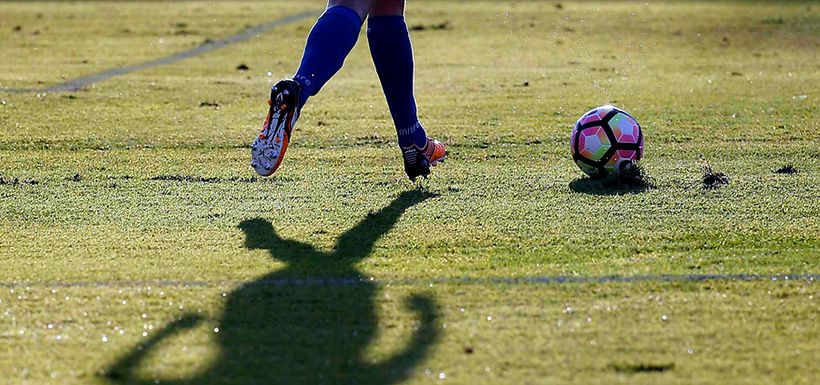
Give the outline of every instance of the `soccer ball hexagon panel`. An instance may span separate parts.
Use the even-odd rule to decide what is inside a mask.
[[[608,105],[593,109],[582,116],[574,126],[570,140],[571,152],[574,160],[581,170],[592,177],[598,178],[611,174],[618,174],[627,163],[634,163],[640,160],[643,155],[644,140],[641,128],[636,119],[626,112],[613,106]]]
[[[637,122],[634,119],[623,113],[618,113],[609,121],[609,125],[616,139],[620,143],[630,143],[634,144],[638,142],[640,129]]]
[[[578,137],[578,151],[582,157],[599,162],[603,157],[611,147],[610,141],[603,127],[599,126],[593,126],[580,131],[580,135]]]

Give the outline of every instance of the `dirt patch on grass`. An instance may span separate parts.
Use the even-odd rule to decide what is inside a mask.
[[[703,166],[703,175],[702,182],[705,188],[711,189],[718,188],[722,186],[730,184],[730,180],[728,176],[724,173],[713,169],[710,165]]]
[[[149,180],[156,181],[170,181],[194,183],[252,183],[256,182],[260,179],[256,176],[248,177],[232,177],[228,178],[196,176],[178,175],[167,174],[165,175],[160,175],[149,178]]]
[[[444,30],[448,30],[453,29],[449,21],[445,21],[437,24],[428,25],[424,25],[420,24],[414,25],[409,28],[410,31],[420,31],[433,30],[433,31],[437,30],[439,31]]]
[[[627,163],[623,168],[620,173],[609,178],[602,179],[602,186],[609,188],[622,188],[640,190],[647,190],[655,187],[654,179],[649,175],[641,165],[634,163]]]
[[[671,370],[675,367],[674,363],[649,363],[627,364],[619,363],[621,364],[612,364],[611,367],[614,371],[621,373],[642,373],[663,372]]]
[[[788,164],[781,167],[774,171],[775,173],[782,174],[789,174],[789,175],[798,173],[799,171],[792,164]]]
[[[37,185],[40,183],[38,180],[32,179],[25,179],[21,180],[18,178],[6,178],[2,176],[0,176],[0,185],[17,185],[24,184],[33,185]]]

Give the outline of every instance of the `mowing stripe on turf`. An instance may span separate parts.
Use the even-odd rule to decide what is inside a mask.
[[[95,83],[132,72],[168,64],[220,49],[232,44],[248,40],[260,34],[279,26],[298,21],[314,15],[317,13],[310,11],[289,16],[276,20],[250,27],[234,35],[218,40],[208,41],[194,48],[142,63],[111,69],[98,73],[81,77],[56,85],[39,89],[19,88],[0,88],[4,92],[36,92],[40,93],[59,92],[73,92]]]
[[[162,280],[150,281],[120,281],[46,282],[42,281],[22,282],[0,282],[0,287],[8,288],[23,287],[138,287],[161,286],[200,287],[219,286],[231,286],[243,284],[266,286],[304,286],[311,287],[370,285],[389,286],[393,285],[408,286],[443,284],[461,284],[484,285],[507,284],[511,285],[532,284],[634,283],[639,282],[697,282],[720,281],[761,281],[780,282],[803,281],[813,282],[820,279],[820,274],[770,275],[738,274],[701,274],[697,275],[676,275],[594,276],[590,277],[578,276],[554,276],[477,278],[463,277],[445,277],[426,279],[393,279],[381,280],[373,277],[323,278],[314,277],[296,278],[266,279],[255,281],[243,281],[235,280],[213,281]]]

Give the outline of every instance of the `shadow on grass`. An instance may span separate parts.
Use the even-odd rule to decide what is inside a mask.
[[[652,184],[642,183],[628,183],[615,179],[603,179],[579,178],[569,183],[569,188],[575,192],[593,195],[607,196],[616,195],[639,194],[653,188]]]
[[[404,347],[384,362],[370,363],[364,359],[365,350],[373,342],[377,329],[377,319],[375,305],[376,285],[366,282],[353,285],[318,285],[274,284],[270,282],[296,282],[301,279],[362,277],[355,265],[369,255],[378,239],[392,229],[407,209],[433,196],[426,192],[410,191],[402,194],[379,212],[370,214],[353,228],[340,236],[333,252],[322,252],[305,243],[280,238],[269,221],[262,219],[247,220],[238,225],[246,235],[245,248],[269,250],[272,258],[285,262],[286,267],[240,287],[228,296],[216,336],[219,353],[213,364],[192,378],[179,380],[140,377],[137,373],[141,363],[163,340],[197,325],[200,319],[191,314],[165,327],[108,368],[106,377],[110,382],[130,384],[154,384],[157,379],[162,384],[394,384],[405,380],[438,339],[436,306],[432,297],[415,295],[407,299],[406,306],[417,314],[420,324]]]
[[[576,192],[594,195],[620,195],[641,193],[651,189],[655,188],[655,183],[654,178],[647,173],[644,167],[639,164],[632,162],[624,163],[619,166],[620,171],[616,174],[610,174],[603,178],[597,179],[585,178],[577,179],[569,184],[570,189]]]

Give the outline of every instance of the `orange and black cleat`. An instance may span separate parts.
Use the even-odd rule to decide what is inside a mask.
[[[282,80],[271,89],[271,96],[268,102],[270,107],[262,129],[252,145],[252,160],[251,165],[260,176],[270,176],[279,168],[286,152],[293,129],[299,116],[299,95],[302,87],[294,80]]]
[[[409,147],[402,148],[402,153],[405,171],[409,178],[414,182],[418,176],[426,177],[430,174],[430,168],[445,161],[447,154],[444,144],[431,138],[427,138],[427,142],[423,148],[413,145]]]

